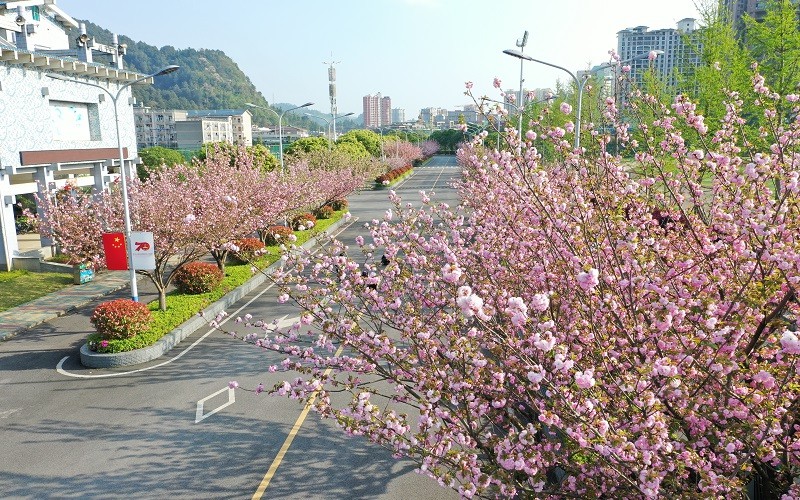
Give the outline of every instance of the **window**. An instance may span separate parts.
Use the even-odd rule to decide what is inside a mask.
[[[97,106],[83,103],[49,100],[50,107],[51,119],[53,126],[53,139],[57,141],[82,141],[99,140],[99,137],[93,137],[91,123],[93,115],[97,115]]]

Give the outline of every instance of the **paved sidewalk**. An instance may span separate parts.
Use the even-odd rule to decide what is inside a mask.
[[[20,332],[67,313],[96,299],[121,289],[129,285],[130,275],[127,271],[105,271],[96,275],[93,281],[80,285],[72,285],[27,303],[0,313],[0,341],[10,338]]]

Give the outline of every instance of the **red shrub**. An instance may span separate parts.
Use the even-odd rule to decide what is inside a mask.
[[[174,280],[177,287],[182,293],[193,294],[206,293],[211,291],[221,283],[224,277],[223,273],[216,264],[196,261],[187,264],[176,272]]]
[[[343,199],[337,199],[333,200],[328,204],[336,211],[340,211],[346,209],[349,205],[348,201],[347,200],[342,198]]]
[[[312,222],[312,227],[316,224],[317,218],[313,214],[309,213],[303,213],[296,216],[292,219],[292,228],[296,230],[305,229],[309,229],[307,222]]]
[[[149,327],[153,317],[146,304],[126,299],[119,299],[102,303],[95,308],[89,321],[104,340],[131,338],[146,331]]]
[[[317,208],[314,212],[315,217],[318,219],[329,219],[333,215],[334,209],[329,205],[324,205],[321,207]]]
[[[265,247],[264,243],[259,238],[242,238],[234,241],[234,245],[238,247],[238,251],[230,253],[233,260],[239,263],[247,263],[251,262],[257,258]]]
[[[262,236],[262,241],[267,245],[278,245],[287,241],[288,236],[292,235],[293,231],[291,227],[275,225],[277,226],[271,226],[261,232]]]

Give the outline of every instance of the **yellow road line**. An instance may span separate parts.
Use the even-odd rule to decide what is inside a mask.
[[[303,410],[297,419],[279,451],[256,491],[252,496],[252,500],[260,500],[288,450],[303,424],[315,401],[318,391],[315,391],[307,402]],[[338,357],[344,348],[341,345],[333,356]],[[323,376],[328,376],[333,368],[329,368],[324,372]]]

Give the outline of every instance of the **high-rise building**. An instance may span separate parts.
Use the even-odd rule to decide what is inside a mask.
[[[405,122],[405,110],[401,108],[393,108],[392,111],[392,123],[401,123]]]
[[[743,19],[744,15],[748,15],[757,21],[762,21],[767,13],[767,0],[720,0],[720,7],[724,9],[724,13],[728,16],[728,20],[732,23],[738,36],[743,36],[744,32],[744,23]],[[791,0],[797,7],[800,16],[800,1],[796,0]]]
[[[672,86],[676,84],[676,69],[681,70],[699,64],[699,54],[691,48],[692,41],[695,37],[696,29],[695,20],[691,18],[685,18],[677,23],[677,28],[670,28],[654,30],[649,30],[647,26],[639,26],[622,30],[617,33],[618,39],[617,53],[622,61],[630,61],[625,64],[630,65],[632,79],[637,85],[641,85],[644,71],[652,66],[658,73],[665,84]],[[653,62],[643,56],[652,51],[663,51]]]
[[[387,96],[383,96],[379,93],[372,95],[363,96],[363,115],[365,128],[377,128],[390,125],[392,123],[391,116],[391,99]]]

